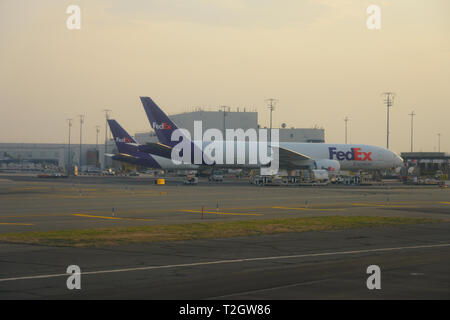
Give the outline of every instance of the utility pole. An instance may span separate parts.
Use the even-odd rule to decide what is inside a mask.
[[[413,152],[413,119],[415,115],[416,115],[414,111],[413,111],[408,115],[411,116],[411,151],[409,152]]]
[[[80,146],[79,163],[79,169],[81,172],[82,168],[82,129],[84,121],[84,115],[79,115],[80,121]]]
[[[265,100],[269,102],[270,118],[270,127],[269,136],[269,140],[271,143],[271,139],[272,123],[272,112],[273,112],[275,108],[275,104],[279,101],[278,100],[273,98],[268,98],[270,99]]]
[[[109,112],[113,111],[112,110],[106,109],[104,109],[106,121],[105,122],[105,137],[104,154],[104,158],[103,167],[106,168],[106,163],[107,145],[107,136],[108,126]]]
[[[389,126],[389,108],[392,107],[394,98],[395,98],[395,93],[391,92],[384,92],[383,94],[385,98],[384,102],[386,103],[387,109],[387,144],[386,148],[389,149],[389,133],[390,135]]]
[[[348,133],[347,129],[348,121],[350,120],[347,116],[344,118],[345,124],[345,144],[347,144],[347,131]]]
[[[69,127],[68,145],[68,163],[67,174],[70,175],[71,165],[71,135],[72,119],[65,119],[68,121]]]

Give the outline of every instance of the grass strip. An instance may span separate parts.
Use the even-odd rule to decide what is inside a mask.
[[[298,232],[339,230],[355,228],[364,228],[440,222],[444,220],[420,218],[386,217],[366,216],[325,216],[319,217],[284,218],[280,219],[215,222],[196,223],[173,225],[162,225],[127,227],[101,228],[95,229],[12,233],[0,235],[0,242],[53,246],[92,247],[113,246],[136,243],[141,243],[203,239],[226,238]]]

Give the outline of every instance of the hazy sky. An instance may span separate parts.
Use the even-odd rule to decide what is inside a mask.
[[[349,142],[386,146],[386,110],[381,95],[382,91],[394,91],[397,95],[391,114],[391,147],[395,152],[410,151],[410,111],[415,110],[415,150],[432,151],[437,149],[437,132],[441,133],[441,151],[450,151],[450,0],[221,0],[0,0],[0,142],[67,142],[67,119],[86,114],[84,133],[87,142],[95,143],[95,125],[101,125],[101,137],[104,137],[104,108],[113,109],[112,116],[133,134],[150,128],[139,100],[140,95],[149,95],[168,113],[187,111],[196,106],[222,106],[256,108],[259,112],[259,121],[262,126],[268,125],[269,115],[265,99],[274,97],[280,100],[274,115],[274,124],[278,126],[285,121],[289,127],[310,127],[317,125],[325,128],[327,142],[344,142],[344,117],[349,116]],[[381,30],[370,30],[366,28],[367,8],[371,3],[381,7]],[[81,30],[68,30],[66,9],[71,3],[81,7]],[[73,127],[73,144],[79,140],[79,125],[76,121]]]

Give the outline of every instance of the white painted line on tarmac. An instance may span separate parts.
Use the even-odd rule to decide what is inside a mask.
[[[397,247],[373,249],[348,251],[317,253],[295,255],[266,257],[237,259],[231,260],[224,260],[201,262],[195,263],[181,264],[153,266],[117,269],[82,272],[81,275],[88,275],[103,274],[124,272],[143,271],[163,269],[176,268],[191,267],[213,265],[247,262],[264,261],[289,259],[326,256],[346,255],[366,253],[381,252],[398,251],[403,250],[424,249],[444,247],[449,247],[450,243],[444,243],[446,244],[425,245],[402,247]],[[61,274],[54,274],[42,275],[26,276],[0,279],[0,282],[40,279],[69,276],[71,274],[63,273]]]
[[[304,282],[295,283],[286,285],[273,287],[242,292],[235,293],[219,296],[207,298],[207,300],[214,300],[227,298],[235,296],[242,296],[260,293],[269,291],[273,291],[283,289],[291,288],[301,286],[309,285],[329,281],[329,279],[323,279],[319,280],[316,280]]]

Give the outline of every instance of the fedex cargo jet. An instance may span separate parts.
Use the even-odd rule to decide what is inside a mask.
[[[391,151],[384,148],[370,145],[350,144],[301,143],[288,143],[280,142],[277,146],[271,144],[267,147],[273,150],[278,149],[280,169],[298,169],[302,168],[325,169],[330,171],[349,170],[355,171],[362,170],[385,169],[398,167],[403,165],[403,159]],[[189,141],[192,149],[191,156],[193,160],[196,149],[200,148],[202,156],[200,165],[208,165],[236,167],[263,167],[262,163],[251,163],[249,150],[259,150],[267,146],[258,141],[253,142],[232,140],[226,141],[216,141],[223,144],[223,159],[227,159],[227,152],[232,149],[234,163],[230,164],[226,161],[220,162],[228,165],[219,165],[209,160],[204,152],[211,142],[193,141],[186,135],[178,134],[179,139],[172,140],[173,134],[178,128],[174,122],[167,116],[150,97],[140,97],[149,121],[161,144],[169,148],[175,148],[182,141]],[[224,146],[231,144],[232,148],[228,149]],[[199,162],[191,160],[191,165]],[[235,150],[246,150],[243,152],[235,152]]]
[[[117,146],[118,154],[106,154],[114,160],[155,169],[197,169],[199,166],[191,165],[177,165],[172,162],[170,157],[171,153],[170,148],[160,144],[153,143],[142,145],[137,143],[120,125],[116,120],[107,120],[116,145]]]

